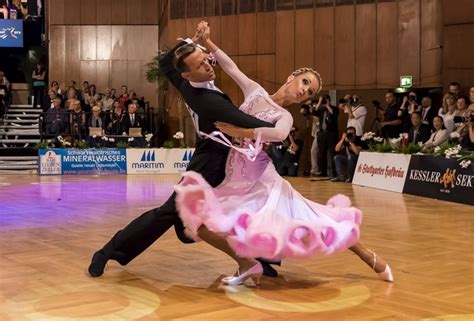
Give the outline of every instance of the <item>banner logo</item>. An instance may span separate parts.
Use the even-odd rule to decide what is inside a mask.
[[[44,174],[48,175],[49,174],[53,175],[62,174],[61,157],[62,156],[58,155],[53,151],[47,151],[45,155],[41,155],[40,158],[40,174]]]
[[[186,169],[189,163],[189,162],[192,158],[192,150],[186,150],[183,155],[182,160],[181,162],[175,162],[172,166],[176,169]]]
[[[455,187],[456,175],[456,170],[451,170],[448,168],[447,167],[445,174],[441,177],[440,184],[444,184],[444,188],[448,188],[449,185],[451,185],[451,189]]]
[[[160,162],[156,161],[157,158],[154,150],[145,150],[142,155],[139,161],[137,162],[133,162],[132,165],[132,169],[163,169],[166,165],[162,162]]]

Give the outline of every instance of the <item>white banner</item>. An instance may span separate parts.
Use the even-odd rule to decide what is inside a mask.
[[[146,149],[126,149],[127,163],[127,174],[157,174],[180,173],[185,171],[194,152],[194,149],[190,148],[185,149],[175,148],[171,149],[157,148],[150,148]]]
[[[402,193],[404,186],[410,162],[411,156],[412,155],[386,153],[364,152],[360,152],[352,184],[371,187]]]

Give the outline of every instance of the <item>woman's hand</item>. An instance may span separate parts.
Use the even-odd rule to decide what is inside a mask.
[[[215,125],[220,131],[232,137],[245,138],[254,139],[254,136],[253,129],[248,129],[235,126],[227,123],[221,122],[216,122]]]

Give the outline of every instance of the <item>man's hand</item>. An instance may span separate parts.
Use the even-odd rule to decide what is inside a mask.
[[[218,129],[225,134],[226,134],[232,137],[254,139],[253,129],[248,129],[235,126],[224,122],[219,122],[219,121],[215,123],[216,128]]]

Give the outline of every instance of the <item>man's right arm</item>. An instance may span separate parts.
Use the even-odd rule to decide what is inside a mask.
[[[245,128],[274,127],[274,124],[260,120],[241,111],[233,105],[230,101],[219,95],[213,95],[209,97],[205,97],[199,107],[201,110],[197,111],[198,116],[201,112],[214,122],[218,121],[227,123],[238,127]]]

